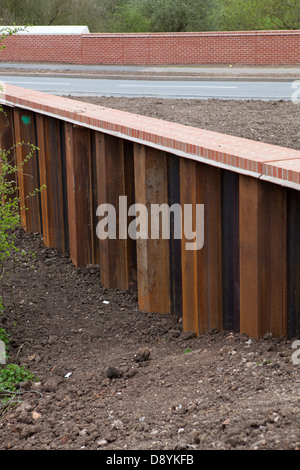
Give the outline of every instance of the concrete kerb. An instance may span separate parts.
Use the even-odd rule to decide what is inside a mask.
[[[206,65],[200,66],[176,66],[156,66],[143,67],[139,66],[119,66],[101,65],[89,66],[69,64],[65,64],[29,63],[25,64],[19,63],[0,63],[0,74],[4,76],[13,74],[16,76],[38,76],[70,78],[111,79],[130,79],[167,80],[174,79],[178,80],[207,81],[217,81],[215,80],[230,81],[234,80],[243,81],[292,81],[300,79],[300,67],[277,67],[221,66],[219,67]]]

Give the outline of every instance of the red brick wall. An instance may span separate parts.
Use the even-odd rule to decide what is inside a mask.
[[[7,38],[5,42],[7,49],[0,52],[0,61],[49,62],[83,64],[141,64],[148,65],[171,64],[227,64],[272,65],[293,65],[300,64],[300,31],[251,31],[249,32],[213,32],[191,33],[137,33],[68,35],[55,35],[51,36],[41,35],[20,35]]]
[[[46,35],[17,35],[6,38],[4,42],[6,49],[0,51],[0,61],[36,62],[74,63],[81,63],[81,49],[82,39],[80,35],[54,35],[50,36]]]

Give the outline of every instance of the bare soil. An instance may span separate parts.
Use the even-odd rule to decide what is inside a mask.
[[[300,449],[300,364],[292,362],[292,340],[274,338],[269,334],[257,341],[235,331],[212,331],[197,338],[191,333],[183,332],[181,318],[171,315],[146,314],[139,311],[136,292],[112,291],[101,287],[98,265],[79,270],[71,264],[68,254],[44,247],[41,234],[26,234],[21,230],[16,233],[19,249],[36,254],[35,259],[15,264],[1,281],[1,290],[5,303],[5,314],[0,317],[0,325],[11,335],[10,361],[24,365],[38,377],[38,383],[20,383],[19,404],[9,408],[0,407],[0,449],[21,450],[181,450],[287,450]],[[262,141],[299,149],[299,107],[287,102],[252,102],[167,100],[149,99],[83,98],[98,104]]]
[[[277,100],[271,101],[249,100],[224,100],[212,99],[204,100],[145,98],[99,97],[77,97],[67,96],[69,98],[151,117],[194,127],[206,129],[217,132],[295,149],[300,149],[300,104],[295,105],[292,101]]]

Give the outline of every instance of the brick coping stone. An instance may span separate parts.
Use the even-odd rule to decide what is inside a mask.
[[[259,179],[295,189],[300,191],[300,151],[238,137],[231,136],[207,130],[196,128],[100,106],[10,85],[5,85],[5,89],[0,98],[0,103],[9,106],[15,106],[93,129],[125,139],[163,150],[170,153],[242,174],[246,174]]]

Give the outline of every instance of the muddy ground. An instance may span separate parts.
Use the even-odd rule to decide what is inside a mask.
[[[5,313],[0,319],[0,327],[4,327],[11,336],[10,362],[16,362],[31,370],[38,378],[38,382],[21,384],[18,406],[10,408],[0,407],[0,449],[23,450],[188,450],[287,450],[300,449],[300,365],[292,361],[292,341],[267,335],[258,341],[234,331],[212,331],[197,338],[182,330],[181,318],[170,315],[145,314],[139,311],[136,292],[110,291],[100,286],[99,267],[75,268],[67,255],[45,247],[39,234],[25,234],[21,229],[17,234],[17,243],[21,250],[35,253],[35,259],[15,264],[1,281],[1,290],[5,303]],[[287,102],[266,102],[200,101],[147,99],[91,98],[92,102],[129,111],[293,148],[299,148],[299,107]]]

